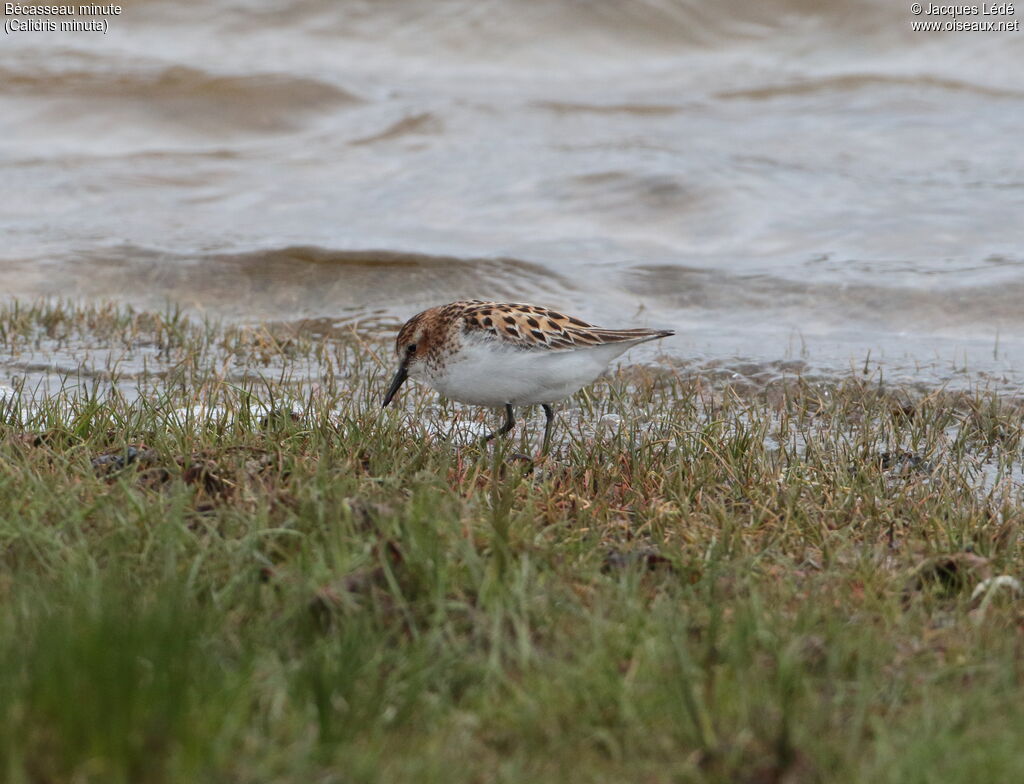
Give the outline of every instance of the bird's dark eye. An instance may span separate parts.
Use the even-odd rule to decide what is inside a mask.
[[[417,346],[416,344],[410,344],[407,348],[407,353],[411,355],[415,353]]]

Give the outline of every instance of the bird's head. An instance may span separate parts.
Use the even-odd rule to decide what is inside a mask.
[[[398,367],[383,402],[383,407],[387,407],[404,382],[410,377],[416,378],[422,375],[425,365],[425,359],[433,342],[430,315],[432,311],[424,311],[408,320],[398,333],[395,343],[395,352],[398,363]]]

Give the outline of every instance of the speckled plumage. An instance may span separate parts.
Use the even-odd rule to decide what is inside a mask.
[[[514,422],[512,406],[542,404],[549,419],[545,437],[550,436],[551,403],[564,399],[599,377],[613,359],[636,344],[673,335],[672,330],[628,329],[623,330],[605,329],[545,307],[470,300],[455,302],[423,311],[409,319],[398,333],[395,346],[400,365],[384,403],[386,407],[407,376],[424,381],[449,398],[465,403],[506,407],[506,424],[501,433],[510,430]]]
[[[450,341],[461,332],[468,335],[478,331],[500,342],[507,343],[523,349],[570,349],[625,342],[638,342],[673,335],[673,331],[638,329],[614,330],[598,327],[581,320],[544,307],[525,304],[498,303],[479,300],[456,301],[415,315],[402,327],[396,339],[396,350],[404,343],[408,343],[419,327],[426,326],[432,339],[430,346],[432,350],[442,335]]]

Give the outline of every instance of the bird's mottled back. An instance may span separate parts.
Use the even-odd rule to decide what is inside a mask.
[[[617,330],[601,328],[581,320],[544,307],[525,304],[471,301],[457,304],[461,306],[465,332],[483,334],[502,342],[526,349],[576,349],[630,341],[636,342],[671,335],[672,331],[639,329]]]

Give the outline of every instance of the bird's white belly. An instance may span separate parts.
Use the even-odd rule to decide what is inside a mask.
[[[448,362],[440,372],[425,379],[442,395],[459,402],[477,405],[494,406],[552,403],[567,397],[598,378],[612,359],[622,353],[629,346],[613,345],[563,351],[549,350],[495,349],[486,344],[466,343]]]

